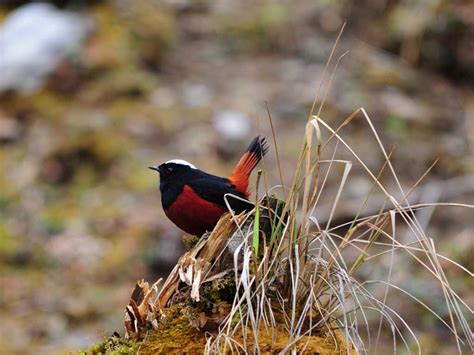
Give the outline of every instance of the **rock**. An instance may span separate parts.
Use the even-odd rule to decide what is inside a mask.
[[[19,122],[13,119],[4,117],[3,117],[0,112],[0,143],[3,142],[8,142],[16,140],[21,134],[22,128]]]
[[[388,88],[390,89],[383,90],[380,95],[380,101],[385,107],[386,111],[408,120],[417,121],[426,121],[426,119],[432,115],[429,107],[423,102],[406,94],[401,91],[394,88]]]
[[[40,88],[48,75],[52,73],[65,57],[72,56],[92,29],[92,21],[85,17],[68,11],[59,10],[50,4],[42,3],[31,3],[23,6],[12,12],[0,27],[0,48],[2,49],[0,65],[0,91],[11,90],[26,93],[32,92]]]
[[[219,138],[216,142],[216,150],[222,160],[230,159],[241,152],[242,146],[246,144],[251,130],[250,118],[241,112],[229,110],[224,110],[216,114],[213,120],[213,124]]]
[[[223,140],[239,141],[243,139],[250,133],[251,127],[250,121],[249,117],[244,114],[240,112],[229,110],[225,110],[216,114],[213,121],[215,129],[219,134],[223,136]]]
[[[72,227],[64,233],[53,238],[49,241],[47,247],[50,257],[60,263],[74,268],[77,273],[78,269],[90,270],[98,266],[110,246],[107,240],[101,239],[81,231],[81,227]],[[73,229],[80,229],[76,231]]]
[[[202,84],[191,84],[185,86],[183,90],[183,98],[184,102],[187,106],[195,108],[199,107],[203,107],[208,105],[212,97],[212,95],[209,89],[206,85]]]

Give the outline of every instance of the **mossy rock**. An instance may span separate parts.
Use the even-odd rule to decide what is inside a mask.
[[[183,353],[194,354],[203,353],[209,340],[213,337],[212,333],[198,329],[190,320],[187,308],[176,305],[166,310],[164,316],[157,329],[149,331],[142,342],[111,337],[88,349],[84,354],[134,354],[138,352],[144,354]],[[296,343],[295,349],[299,352],[314,354],[355,353],[353,349],[348,347],[343,335],[339,330],[303,337]],[[283,324],[278,324],[273,331],[261,322],[258,340],[258,346],[262,354],[271,354],[281,352],[292,342]],[[249,337],[244,342],[242,329],[232,337],[235,341],[241,344],[246,344],[246,352],[253,352],[255,341]],[[218,353],[231,353],[231,348],[222,348]]]
[[[240,238],[254,228],[251,217],[244,215],[234,216],[235,220],[228,215],[223,215],[213,231],[208,235],[204,236],[187,252],[182,256],[160,290],[156,291],[158,281],[152,286],[143,280],[138,281],[132,293],[129,304],[126,308],[125,324],[126,334],[138,347],[140,354],[187,353],[185,354],[246,352],[273,353],[292,351],[315,353],[350,353],[354,352],[351,346],[347,344],[342,332],[336,329],[335,324],[324,324],[320,321],[318,328],[311,328],[315,324],[314,313],[306,314],[296,341],[288,328],[288,315],[292,312],[286,301],[278,298],[270,289],[264,289],[272,313],[271,317],[249,316],[249,312],[255,315],[256,298],[250,305],[245,292],[253,293],[257,291],[255,284],[246,290],[238,286],[233,270],[237,253],[232,247],[230,241]],[[272,236],[276,217],[283,213],[283,205],[271,198],[262,201],[260,206],[269,205],[272,212],[262,208],[259,220],[260,238],[263,244]],[[300,316],[304,301],[299,299],[296,311]],[[115,353],[117,346],[108,348],[98,347],[109,353]],[[235,223],[239,223],[241,231],[236,229]],[[151,302],[156,292],[156,298]]]
[[[103,354],[116,355],[135,354],[140,344],[131,340],[124,339],[117,336],[112,336],[105,339],[99,343],[92,346],[86,351],[79,351],[79,355],[96,355]]]

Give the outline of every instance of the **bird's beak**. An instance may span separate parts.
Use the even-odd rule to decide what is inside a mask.
[[[154,170],[158,172],[160,172],[159,166],[149,166],[148,168],[152,170]]]

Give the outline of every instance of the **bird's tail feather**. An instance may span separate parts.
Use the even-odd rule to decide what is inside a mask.
[[[268,152],[268,146],[266,141],[264,137],[256,136],[252,141],[234,169],[229,179],[236,187],[239,191],[249,196],[249,192],[247,190],[248,186],[248,182],[249,176],[255,167],[260,161],[264,155]]]

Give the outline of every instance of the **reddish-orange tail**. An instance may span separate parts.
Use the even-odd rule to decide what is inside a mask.
[[[247,196],[251,194],[247,191],[249,182],[249,176],[255,167],[260,161],[267,152],[268,148],[265,138],[257,136],[252,141],[234,169],[229,179],[231,183],[235,185],[237,190],[243,193]]]

